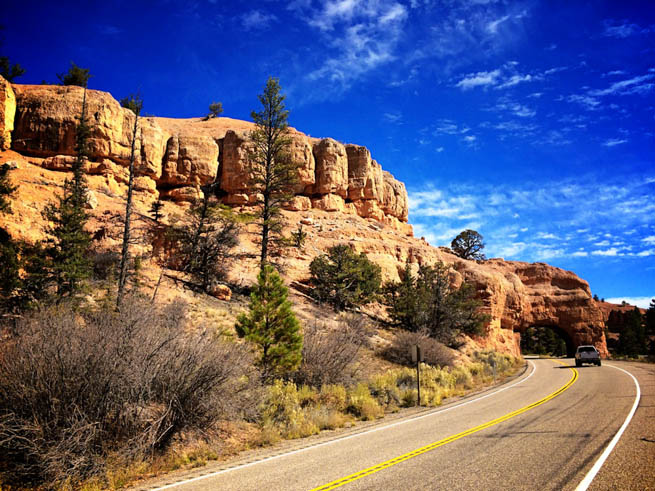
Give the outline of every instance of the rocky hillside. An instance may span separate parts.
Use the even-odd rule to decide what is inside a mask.
[[[548,326],[562,329],[572,344],[594,344],[607,355],[601,311],[592,299],[588,284],[571,272],[540,263],[532,264],[494,259],[482,262],[462,260],[445,249],[436,248],[413,236],[411,225],[407,224],[408,206],[406,188],[372,158],[369,150],[363,146],[341,143],[329,138],[315,139],[291,128],[293,157],[302,164],[295,198],[285,213],[290,230],[302,223],[309,236],[303,251],[293,249],[280,258],[288,283],[306,281],[311,260],[332,245],[347,242],[381,266],[386,280],[397,280],[407,260],[414,266],[442,261],[452,266],[452,282],[473,282],[491,318],[486,337],[470,341],[470,346],[491,347],[518,355],[519,333],[531,326]],[[246,209],[254,201],[247,184],[246,160],[251,123],[221,117],[208,120],[143,117],[138,148],[137,208],[144,213],[158,196],[165,200],[167,215],[180,214],[187,202],[201,194],[200,185],[219,178],[226,204]],[[0,78],[0,142],[4,151],[0,153],[0,163],[13,161],[16,168],[12,175],[21,188],[7,227],[13,234],[37,241],[42,235],[41,207],[59,190],[74,153],[75,125],[82,101],[82,89],[75,87],[11,85]],[[95,199],[92,226],[108,245],[112,244],[111,234],[103,233],[112,226],[112,213],[120,209],[127,179],[126,166],[129,155],[129,136],[134,114],[122,108],[108,92],[88,91],[89,113],[93,129],[91,141],[92,157],[86,168]],[[253,282],[258,263],[255,259],[238,262],[230,271],[230,280],[235,284]],[[248,229],[241,234],[240,249],[257,251]]]

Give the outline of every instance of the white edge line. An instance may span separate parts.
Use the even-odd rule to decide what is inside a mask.
[[[537,369],[535,364],[532,361],[526,360],[532,367],[531,373],[526,377],[515,383],[474,399],[446,408],[429,412],[429,413],[386,425],[339,438],[311,446],[272,456],[248,463],[229,468],[162,486],[153,489],[150,491],[158,491],[172,488],[193,482],[205,479],[260,464],[269,461],[314,449],[379,431],[385,430],[390,428],[429,417],[461,407],[490,397],[523,383],[532,377]]]
[[[586,491],[618,442],[620,438],[629,424],[640,402],[641,392],[639,384],[636,378],[628,371],[618,367],[606,363],[606,366],[622,371],[632,378],[636,387],[636,396],[631,410],[623,424],[588,473],[576,488],[575,491]]]

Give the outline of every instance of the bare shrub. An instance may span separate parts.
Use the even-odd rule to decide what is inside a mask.
[[[429,365],[438,366],[453,366],[455,358],[450,349],[430,336],[427,331],[410,332],[410,331],[401,330],[397,332],[390,346],[383,351],[382,355],[389,360],[401,364],[408,365],[412,364],[411,352],[412,346],[416,345],[420,346],[423,354],[423,361]]]
[[[185,306],[177,301],[160,309],[138,298],[126,297],[120,312],[107,309],[76,312],[65,306],[38,313],[20,323],[15,337],[4,342],[0,349],[0,465],[3,483],[53,483],[72,482],[101,473],[105,457],[112,452],[134,458],[164,447],[182,429],[202,428],[219,416],[234,411],[239,405],[235,398],[243,387],[250,361],[238,345],[224,342],[208,331],[185,332]]]
[[[320,323],[306,326],[304,330],[304,340],[301,366],[292,376],[296,383],[320,387],[326,384],[347,384],[353,381],[358,368],[355,362],[360,349],[368,343],[368,337],[365,322],[360,316],[348,315],[342,317],[336,329],[331,329]]]

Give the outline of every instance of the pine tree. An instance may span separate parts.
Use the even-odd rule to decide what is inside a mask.
[[[159,197],[158,196],[157,200],[152,203],[150,210],[150,212],[154,221],[158,224],[162,216],[161,211],[163,207],[163,203]]]
[[[484,260],[485,256],[482,252],[485,246],[483,241],[483,237],[477,231],[468,229],[460,233],[451,243],[451,248],[456,255],[462,258],[467,259]]]
[[[238,335],[249,341],[256,347],[258,354],[257,364],[261,369],[263,380],[270,380],[276,376],[282,376],[297,368],[301,362],[303,340],[298,320],[292,310],[292,303],[287,299],[288,291],[276,270],[271,265],[264,265],[258,276],[258,283],[251,295],[249,312],[240,314],[235,327]]]
[[[260,259],[261,267],[267,263],[271,245],[280,242],[282,228],[281,205],[293,198],[293,185],[297,181],[298,165],[292,161],[288,148],[291,142],[288,132],[288,114],[284,102],[285,96],[280,94],[280,86],[277,78],[269,78],[262,93],[258,97],[263,107],[260,112],[252,111],[251,115],[256,127],[250,134],[251,148],[248,154],[248,169],[251,176],[251,184],[252,194],[260,197],[258,204],[259,210],[257,214],[259,220],[261,247]]]
[[[89,69],[82,68],[77,66],[74,62],[71,62],[71,65],[67,73],[61,73],[57,75],[62,85],[67,86],[73,85],[82,87],[86,89],[88,85],[88,81],[91,77]]]
[[[213,193],[215,184],[203,187],[204,197],[192,205],[187,212],[187,223],[181,226],[173,226],[173,234],[178,244],[183,270],[188,273],[198,282],[201,290],[208,293],[211,287],[224,276],[230,251],[238,242],[238,218],[231,209],[220,204]]]
[[[401,284],[387,286],[387,291],[391,291],[391,299],[389,307],[391,317],[403,328],[412,331],[426,330],[433,337],[443,343],[452,345],[460,333],[472,335],[481,333],[484,323],[488,320],[488,316],[480,314],[478,310],[481,304],[475,297],[475,293],[471,285],[465,283],[457,289],[451,286],[447,266],[440,262],[433,266],[420,266],[417,276],[413,277],[407,265]]]
[[[136,141],[138,129],[139,118],[143,105],[143,101],[139,95],[132,95],[121,100],[121,106],[132,111],[135,117],[131,138],[131,148],[129,164],[129,171],[127,195],[126,200],[123,235],[121,257],[119,269],[119,273],[117,299],[117,308],[119,308],[124,296],[128,272],[129,250],[131,231],[132,197],[133,193],[134,169],[136,154]]]
[[[86,90],[85,88],[81,114],[76,134],[76,158],[72,165],[73,179],[66,179],[63,188],[63,192],[56,203],[49,204],[43,212],[44,217],[51,223],[48,230],[51,238],[45,249],[48,259],[48,265],[51,275],[51,280],[56,287],[56,294],[58,301],[65,297],[73,296],[80,291],[83,280],[89,277],[91,272],[91,264],[87,254],[91,240],[89,232],[84,229],[88,219],[86,208],[88,190],[84,174],[83,167],[89,156],[89,148],[88,141],[90,134],[90,129],[86,117]]]
[[[206,117],[205,120],[209,120],[211,118],[215,118],[220,116],[223,112],[223,107],[221,102],[212,102],[209,106],[209,113]]]
[[[19,248],[5,229],[0,227],[0,314],[9,313],[15,310],[17,294],[21,285],[20,274]],[[4,163],[0,168],[0,214],[12,214],[10,198],[15,192],[17,187],[12,185],[9,179],[10,166]]]
[[[312,294],[318,301],[330,303],[338,310],[342,310],[374,301],[380,289],[381,281],[381,270],[379,266],[369,260],[365,253],[356,254],[348,244],[341,244],[329,248],[327,253],[316,257],[310,264],[311,282],[314,287]]]

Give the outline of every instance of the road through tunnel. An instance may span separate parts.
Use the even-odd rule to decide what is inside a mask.
[[[557,326],[531,326],[518,332],[521,334],[520,347],[522,355],[532,354],[533,355],[544,355],[574,357],[577,346],[567,332]]]

